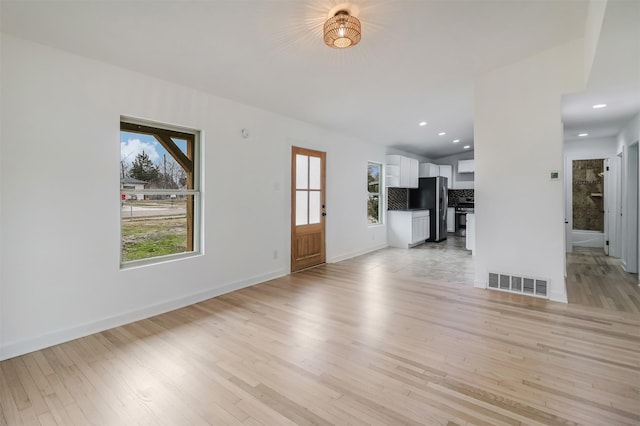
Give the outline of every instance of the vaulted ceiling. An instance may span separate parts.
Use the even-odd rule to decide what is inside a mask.
[[[473,81],[478,74],[514,62],[551,47],[583,36],[588,7],[587,1],[408,1],[355,0],[342,4],[337,0],[292,0],[126,1],[47,1],[1,1],[2,32],[120,66],[356,136],[370,142],[392,146],[433,158],[462,152],[464,144],[473,146]],[[322,41],[322,25],[330,11],[343,6],[362,21],[362,42],[347,50],[329,49]]]

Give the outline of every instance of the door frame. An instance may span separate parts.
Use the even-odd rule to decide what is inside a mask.
[[[314,149],[291,145],[290,163],[291,191],[290,198],[291,202],[290,207],[291,212],[290,223],[290,272],[295,272],[322,264],[326,263],[326,152]],[[296,261],[296,245],[297,241],[296,208],[296,155],[298,154],[319,157],[321,161],[320,204],[321,208],[320,217],[320,224],[303,225],[311,227],[312,231],[316,228],[320,231],[321,237],[319,254],[319,258],[317,262],[303,266],[297,268]]]
[[[639,259],[640,255],[638,245],[638,237],[640,213],[638,204],[639,200],[640,156],[640,147],[638,141],[628,145],[626,152],[626,161],[623,156],[626,172],[623,180],[626,182],[624,198],[626,202],[623,213],[623,233],[626,237],[624,244],[623,260],[622,263],[626,272],[631,273],[637,273],[640,261]]]
[[[607,237],[609,240],[609,248],[611,253],[611,246],[619,244],[618,236],[613,230],[617,228],[616,212],[617,198],[618,192],[616,188],[618,180],[619,171],[615,159],[618,155],[610,153],[592,153],[588,154],[574,154],[565,156],[565,218],[566,252],[572,252],[573,210],[572,202],[573,198],[573,160],[586,160],[603,159],[605,167],[609,164],[609,172],[605,179],[605,183],[603,190],[605,193],[603,207],[605,210],[604,225],[604,229],[609,231],[608,236],[605,232],[605,245]]]
[[[615,216],[615,228],[613,231],[615,236],[613,242],[610,246],[610,254],[612,257],[621,258],[623,257],[623,247],[622,249],[623,241],[622,233],[623,225],[622,226],[624,198],[623,200],[623,188],[622,177],[624,169],[623,165],[624,151],[620,151],[615,158],[615,165],[617,170],[616,175],[616,184],[615,191],[616,194],[614,218]]]

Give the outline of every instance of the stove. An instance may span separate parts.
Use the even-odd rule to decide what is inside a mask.
[[[455,208],[455,233],[462,236],[466,236],[466,232],[467,214],[471,214],[474,213],[474,197],[459,197],[458,202]]]
[[[455,213],[460,214],[474,213],[474,198],[472,197],[460,197],[459,199],[458,197],[458,202],[455,208]]]

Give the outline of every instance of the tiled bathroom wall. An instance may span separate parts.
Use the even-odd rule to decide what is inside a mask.
[[[573,172],[573,195],[572,199],[573,207],[573,230],[579,230],[604,231],[603,197],[604,183],[604,159],[597,159],[595,160],[574,160],[572,168]]]

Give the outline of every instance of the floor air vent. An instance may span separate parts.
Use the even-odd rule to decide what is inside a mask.
[[[489,273],[488,288],[516,293],[541,297],[548,297],[548,282],[544,279],[518,276],[494,273]]]

